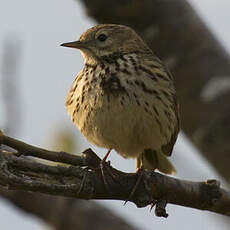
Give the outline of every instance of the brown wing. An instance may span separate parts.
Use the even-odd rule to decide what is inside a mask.
[[[173,134],[172,135],[170,140],[167,144],[162,146],[162,152],[167,156],[171,156],[174,145],[177,139],[178,134],[180,129],[180,120],[179,113],[180,115],[179,110],[180,112],[179,103],[177,102],[177,98],[175,94],[173,98],[174,99],[173,102],[174,102],[173,105],[175,113],[176,119],[175,129]]]

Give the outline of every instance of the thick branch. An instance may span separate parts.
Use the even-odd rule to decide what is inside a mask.
[[[69,161],[70,166],[51,166],[33,160],[24,156],[19,157],[12,153],[2,152],[0,155],[0,184],[8,189],[39,192],[48,194],[85,199],[105,199],[126,200],[135,185],[137,178],[137,174],[131,173],[124,173],[115,169],[108,165],[106,167],[104,173],[110,189],[106,189],[102,176],[100,167],[100,159],[89,149],[84,152],[82,156],[78,156],[70,155],[74,163],[72,164],[67,153],[60,159],[60,153],[49,151],[31,146],[9,137],[1,135],[1,143],[13,148],[23,154],[36,156],[36,151],[38,151],[39,158],[52,160],[56,162],[61,159],[61,163]],[[177,179],[160,174],[150,170],[145,170],[143,174],[143,178],[134,195],[129,199],[139,207],[143,207],[153,203],[157,203],[157,211],[161,210],[165,202],[183,206],[206,210],[230,216],[230,193],[221,188],[216,180],[211,180],[204,182],[192,182]]]

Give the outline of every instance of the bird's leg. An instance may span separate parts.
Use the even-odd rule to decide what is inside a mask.
[[[101,164],[105,164],[106,160],[108,157],[112,149],[109,149],[104,157],[101,162]]]
[[[104,169],[106,168],[106,169],[114,180],[114,176],[110,169],[106,163],[106,159],[107,159],[112,149],[109,149],[104,157],[101,161],[100,163],[100,167],[102,175],[102,179],[103,177],[104,184],[107,190],[111,193],[111,191],[110,191],[108,183],[105,177]]]
[[[136,172],[137,178],[136,184],[134,186],[129,196],[125,202],[124,205],[132,198],[136,191],[141,181],[143,174],[144,170],[143,172],[144,169],[143,164],[143,152],[141,155],[141,161],[140,166],[137,170]]]

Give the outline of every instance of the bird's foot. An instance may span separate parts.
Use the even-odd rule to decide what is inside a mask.
[[[110,161],[107,162],[103,159],[100,163],[100,168],[104,184],[107,191],[111,194],[112,194],[112,192],[109,186],[108,182],[106,178],[106,174],[105,171],[111,176],[114,181],[116,178],[112,171],[111,170]]]
[[[131,199],[134,195],[137,189],[140,184],[144,171],[144,170],[143,168],[139,168],[136,173],[137,177],[137,179],[136,183],[133,188],[129,196],[125,202],[124,201],[124,206],[130,199],[131,201]]]
[[[107,161],[106,160],[109,155],[111,151],[111,149],[109,149],[104,158],[101,160],[100,164],[100,168],[103,180],[105,187],[110,194],[112,194],[112,192],[106,179],[105,170],[107,171],[110,176],[111,176],[113,180],[116,180],[116,178],[112,171],[111,170],[110,161],[105,162]]]

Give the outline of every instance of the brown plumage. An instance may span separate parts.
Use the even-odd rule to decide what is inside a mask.
[[[91,28],[81,35],[79,41],[62,44],[64,46],[76,48],[80,50],[85,60],[85,65],[78,75],[73,84],[67,97],[66,104],[67,110],[73,121],[80,131],[89,141],[97,146],[109,149],[113,149],[119,154],[126,158],[137,158],[137,168],[156,169],[168,174],[175,172],[174,168],[167,158],[172,152],[179,130],[179,116],[177,99],[172,76],[167,69],[138,35],[130,28],[126,26],[110,24],[105,24]]]

